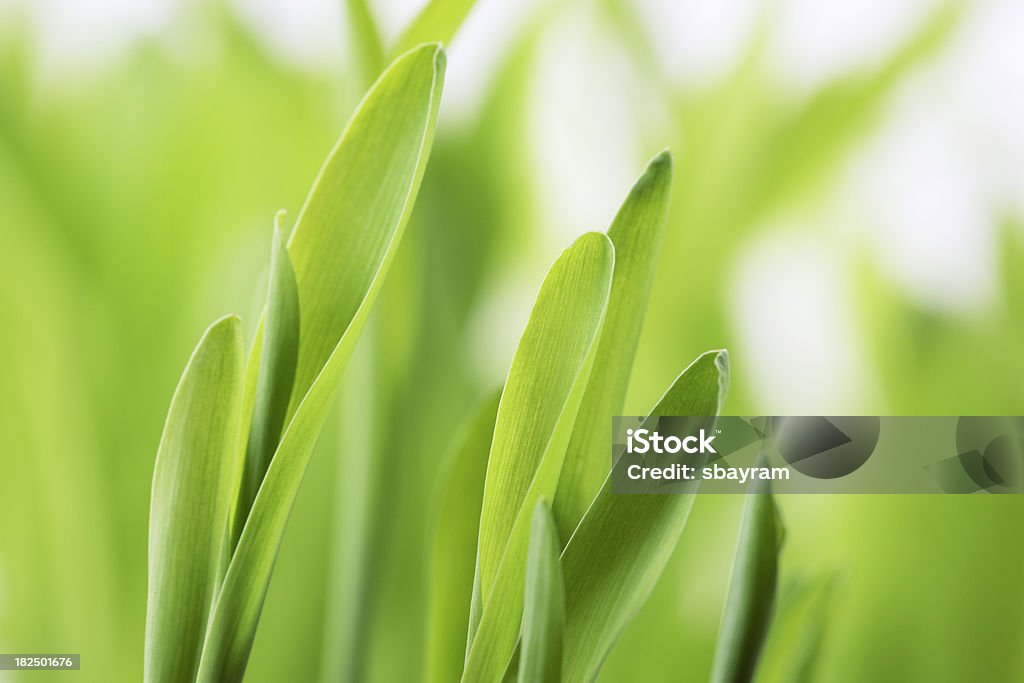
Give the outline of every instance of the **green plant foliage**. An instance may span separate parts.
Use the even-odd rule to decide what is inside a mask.
[[[388,97],[366,103],[345,138],[374,137],[360,152],[350,138],[322,179],[288,251],[276,240],[270,289],[292,260],[301,330],[271,310],[280,296],[250,287],[264,264],[265,221],[280,205],[299,208],[325,150],[391,57],[421,41],[455,38],[476,10],[473,0],[427,0],[408,26],[374,0],[342,0],[345,56],[336,62],[292,61],[238,3],[184,3],[171,22],[126,45],[103,45],[104,59],[62,79],[35,2],[0,11],[0,306],[7,316],[0,353],[7,361],[0,386],[0,638],[9,652],[74,643],[93,679],[194,681],[211,609],[247,520],[246,565],[235,562],[217,623],[245,617],[225,680],[237,677],[255,619],[250,612],[279,552],[244,680],[376,683],[459,680],[465,665],[470,612],[497,654],[487,673],[526,677],[522,632],[533,492],[550,491],[560,443],[568,443],[551,502],[562,545],[567,595],[562,672],[564,680],[699,680],[710,672],[732,555],[720,547],[737,498],[704,496],[687,522],[690,499],[617,500],[602,488],[607,465],[607,415],[644,412],[683,359],[707,347],[761,344],[736,317],[735,281],[745,258],[781,235],[832,249],[853,306],[839,308],[869,393],[851,410],[897,414],[1018,414],[1024,398],[1024,243],[1019,205],[986,195],[979,244],[1000,258],[986,302],[965,309],[923,305],[890,270],[910,254],[866,248],[859,235],[883,233],[864,206],[844,209],[849,170],[940,72],[984,46],[985,4],[943,0],[904,22],[861,63],[843,60],[794,83],[770,53],[794,26],[771,2],[750,10],[746,42],[708,55],[723,68],[692,70],[664,47],[649,13],[630,0],[523,4],[521,20],[493,27],[495,43],[479,53],[471,35],[461,56],[480,70],[433,146],[429,170],[417,194],[400,151],[422,147],[406,101],[431,99],[412,75],[441,81],[425,52],[404,66]],[[838,602],[828,582],[814,579],[780,595],[755,675],[761,681],[1018,680],[1024,545],[1011,543],[1024,507],[1020,497],[793,499],[786,564],[857,567]],[[678,150],[666,228],[655,222],[668,164],[651,163],[608,231],[616,257],[604,320],[563,408],[566,417],[543,448],[514,518],[489,596],[476,573],[480,513],[497,401],[478,407],[458,448],[443,452],[473,402],[508,369],[505,356],[479,347],[547,246],[549,222],[576,194],[545,186],[539,163],[578,145],[577,135],[541,149],[534,134],[567,103],[542,101],[551,62],[564,49],[592,48],[610,93],[627,84],[630,96],[613,106],[621,138],[594,137],[581,165],[613,157],[637,165],[665,143]],[[299,446],[361,325],[399,236],[403,238],[344,380],[344,404],[327,414],[316,457]],[[737,371],[729,404],[735,413],[778,412],[756,369]],[[181,360],[203,325],[225,310],[246,311],[247,350],[226,343],[234,322],[222,321],[205,337],[183,377]],[[180,376],[180,388],[227,398],[213,412],[168,399]],[[213,379],[214,346],[248,364],[224,383]],[[988,159],[971,141],[987,124],[972,106],[970,134],[953,151]],[[201,428],[240,412],[238,435]],[[417,207],[406,235],[396,225],[414,193]],[[147,516],[152,505],[151,559],[162,557],[147,579]],[[280,543],[280,533],[303,469],[305,481]],[[311,333],[311,299],[330,319]],[[155,476],[150,458],[166,417]],[[271,481],[250,520],[264,475]]]
[[[213,324],[205,333],[189,361],[173,397],[155,463],[150,518],[150,569],[145,672],[146,681],[194,681],[209,614],[209,606],[217,591],[231,495],[233,456],[238,451],[243,365],[241,322],[231,315]]]
[[[230,549],[233,551],[280,438],[294,381],[300,333],[299,326],[299,300],[295,275],[280,228],[275,225],[266,310],[259,350],[259,364],[252,363],[252,368],[256,368],[256,385],[247,446],[234,520]]]
[[[518,683],[559,683],[561,679],[565,609],[565,597],[562,573],[559,559],[561,546],[557,530],[548,504],[543,499],[538,502],[533,516],[527,562],[521,643],[521,655],[518,662]]]
[[[593,359],[592,348],[607,304],[613,269],[612,243],[601,233],[584,234],[555,261],[542,286],[515,355],[501,399],[489,459],[482,506],[474,603],[470,619],[469,651],[463,681],[491,680],[502,676],[516,647],[522,610],[525,564],[532,514],[536,501],[554,494],[565,451]]]
[[[615,269],[611,293],[594,365],[565,458],[554,509],[563,542],[567,540],[602,485],[608,470],[608,427],[610,417],[621,413],[652,282],[667,215],[672,178],[672,156],[667,150],[653,159],[632,189],[607,232],[615,248]]]
[[[242,679],[282,535],[310,456],[337,385],[397,247],[420,182],[433,139],[444,72],[444,53],[437,45],[420,47],[397,59],[364,99],[321,171],[300,214],[288,250],[295,268],[301,316],[295,391],[290,380],[295,343],[296,305],[288,263],[278,236],[265,327],[250,360],[269,373],[255,388],[256,417],[274,421],[291,398],[290,415],[245,522],[222,584],[208,587],[199,611],[204,628],[190,629],[181,637],[203,640],[198,673],[164,664],[176,652],[156,628],[147,635],[148,677],[152,680],[238,681]],[[193,554],[189,543],[180,536],[162,539],[162,527],[154,528],[155,547],[174,541],[168,552],[154,553],[158,580],[169,557]],[[252,421],[259,450],[249,451],[245,469],[258,472],[267,449],[265,436],[279,430],[278,425]],[[207,534],[217,540],[217,565],[228,524],[209,514]],[[210,462],[232,471],[238,446],[209,453]],[[150,623],[163,624],[166,611],[178,609],[162,597],[150,602]],[[235,383],[222,389],[232,391],[233,403],[242,403],[241,370]],[[159,467],[153,485],[158,492],[169,485]],[[214,603],[206,626],[210,597]]]
[[[693,503],[693,495],[615,495],[608,477],[561,555],[565,579],[567,614],[565,641],[564,681],[590,681],[595,677],[616,639],[649,595],[676,545]],[[724,351],[712,351],[699,356],[674,382],[650,413],[643,427],[652,428],[660,416],[693,416],[685,429],[711,429],[728,388],[728,354]]]
[[[753,680],[761,652],[772,621],[778,577],[778,557],[784,537],[784,529],[770,491],[770,483],[766,480],[755,480],[746,499],[741,530],[711,678],[712,683],[746,683]]]
[[[590,233],[583,236],[556,261],[542,286],[528,324],[518,346],[501,399],[488,466],[481,520],[479,567],[485,593],[492,586],[514,525],[545,456],[552,451],[553,435],[575,419],[576,406],[570,405],[570,396],[588,380],[584,368],[605,311],[612,277],[613,249],[607,237],[598,233]],[[553,468],[556,481],[559,468]]]
[[[342,345],[352,323],[364,320],[369,308],[363,305],[377,293],[383,279],[376,277],[392,259],[420,183],[434,134],[445,65],[444,51],[435,44],[415,49],[397,60],[379,80],[360,105],[319,174],[298,219],[288,247],[297,277],[302,310],[300,347],[291,412],[295,412],[331,358],[340,349],[351,348],[353,335]]]

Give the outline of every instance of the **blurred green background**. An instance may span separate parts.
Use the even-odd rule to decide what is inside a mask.
[[[647,159],[667,145],[677,156],[673,209],[625,413],[642,414],[684,365],[706,348],[732,351],[733,385],[726,412],[737,414],[1022,414],[1024,395],[1024,6],[1014,0],[823,3],[810,0],[582,0],[566,2],[479,0],[452,43],[440,129],[411,226],[307,478],[284,544],[251,661],[248,681],[410,681],[422,669],[431,516],[450,441],[477,399],[500,384],[545,269],[576,233],[605,227]],[[173,386],[201,330],[222,312],[240,312],[251,328],[261,306],[272,219],[280,207],[295,216],[321,161],[422,3],[406,1],[3,0],[0,4],[0,616],[0,652],[82,652],[82,674],[27,674],[24,680],[139,680],[142,671],[148,501],[154,453]],[[783,584],[835,575],[820,681],[1024,681],[1024,550],[1018,536],[1024,505],[1020,497],[804,496],[779,501],[789,530],[782,560]],[[740,497],[700,497],[668,572],[605,666],[604,681],[670,681],[707,679],[738,528]]]

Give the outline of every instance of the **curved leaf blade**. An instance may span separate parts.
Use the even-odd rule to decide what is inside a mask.
[[[194,680],[211,605],[217,589],[229,512],[231,475],[240,435],[243,358],[241,321],[231,315],[214,323],[204,334],[187,365],[172,399],[154,467],[149,536],[149,578],[144,677],[147,682],[167,681],[175,683]]]
[[[488,467],[474,597],[464,681],[493,680],[503,676],[516,650],[523,607],[523,589],[532,513],[539,499],[553,497],[569,439],[595,356],[597,335],[607,301],[613,269],[613,254],[610,241],[601,233],[590,233],[582,237],[556,261],[542,287],[519,347],[503,394]],[[493,580],[484,574],[485,532],[492,533],[492,551],[499,561]],[[493,510],[502,510],[489,519],[486,514],[489,497]],[[521,495],[518,486],[527,487]]]
[[[488,464],[481,517],[478,565],[482,592],[485,600],[493,584],[508,541],[532,483],[558,427],[569,430],[576,414],[563,415],[571,394],[580,382],[581,373],[597,335],[607,302],[613,267],[613,249],[607,237],[599,233],[588,233],[582,236],[555,261],[546,277],[516,351],[501,400]]]
[[[235,547],[255,497],[278,444],[289,404],[295,373],[300,331],[298,290],[295,275],[280,228],[275,221],[269,283],[259,356],[259,366],[254,405],[235,516],[231,548]]]
[[[673,166],[671,154],[666,150],[653,159],[631,190],[607,232],[615,248],[615,267],[612,287],[593,371],[575,424],[554,503],[554,513],[563,539],[567,541],[599,490],[609,470],[608,427],[613,416],[620,413],[627,389],[649,296],[668,212]]]
[[[562,545],[549,507],[543,499],[537,505],[533,516],[527,562],[521,645],[518,674],[518,683],[561,683],[565,602],[563,579],[559,558]]]
[[[300,213],[288,248],[296,273],[302,309],[298,365],[292,403],[293,413],[334,351],[368,295],[377,274],[388,259],[410,213],[433,138],[445,64],[444,52],[439,45],[424,45],[398,58],[384,73],[363,100],[321,170]]]
[[[301,213],[289,246],[299,286],[302,336],[290,419],[249,514],[217,600],[204,645],[198,681],[239,681],[243,676],[279,545],[311,454],[336,389],[394,255],[420,183],[434,135],[445,66],[444,53],[438,45],[416,48],[393,63],[364,99],[321,172]]]
[[[649,495],[615,495],[609,478],[605,482],[562,553],[562,563],[566,588],[566,613],[564,681],[592,681],[615,641],[649,595],[676,545],[693,503],[693,494]],[[699,356],[676,380],[651,412],[644,426],[651,426],[662,416],[717,416],[728,386],[728,354],[724,351],[712,351]],[[713,428],[713,418],[694,417],[693,430]]]

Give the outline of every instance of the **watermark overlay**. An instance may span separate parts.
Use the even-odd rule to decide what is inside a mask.
[[[0,671],[9,670],[80,670],[81,660],[80,654],[62,654],[0,653]]]
[[[1001,494],[1024,493],[1024,417],[990,416],[895,416],[759,416],[749,417],[671,416],[656,418],[630,416],[613,418],[612,475],[613,492],[625,494],[746,493],[756,481],[768,480],[775,493],[900,494]]]

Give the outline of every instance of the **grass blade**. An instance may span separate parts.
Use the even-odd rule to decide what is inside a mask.
[[[229,512],[232,459],[223,455],[237,453],[240,434],[243,357],[241,321],[232,315],[213,324],[204,334],[186,367],[171,402],[155,463],[150,517],[149,580],[144,677],[147,682],[177,682],[194,680],[212,601],[216,593]]]
[[[770,482],[756,479],[746,500],[741,530],[711,678],[712,683],[745,683],[753,680],[762,648],[771,623],[777,584],[778,556],[785,533],[770,490]]]
[[[604,325],[599,342],[595,364],[574,428],[554,503],[554,512],[564,545],[599,490],[609,470],[608,434],[611,417],[620,413],[625,396],[652,283],[667,215],[672,178],[672,157],[666,150],[653,159],[636,183],[615,218],[608,232],[615,249],[615,272]]]
[[[337,347],[379,279],[375,277],[389,261],[412,208],[433,139],[445,65],[444,51],[437,45],[426,45],[407,53],[394,62],[365,97],[320,172],[299,215],[288,249],[296,272],[302,306],[299,358],[291,410],[292,414]]]
[[[397,44],[396,52],[401,52],[421,43],[428,42],[440,42],[448,45],[475,4],[475,0],[430,0],[402,34]]]
[[[491,680],[502,677],[516,648],[522,613],[526,557],[533,509],[539,499],[553,497],[565,452],[596,350],[594,345],[607,301],[613,269],[613,253],[610,241],[600,233],[587,233],[557,259],[544,282],[516,352],[501,401],[488,466],[481,520],[478,558],[467,662],[463,675],[464,681]]]
[[[295,275],[280,228],[275,225],[266,308],[259,354],[259,366],[254,405],[235,516],[231,548],[235,547],[250,509],[279,441],[290,399],[295,373],[299,339],[299,301]]]
[[[555,261],[542,286],[528,323],[518,345],[501,399],[488,466],[481,520],[479,556],[480,579],[485,597],[492,585],[515,521],[543,457],[563,415],[565,405],[578,381],[586,359],[595,339],[606,307],[613,266],[613,251],[609,239],[598,233],[588,233],[580,238]]]
[[[474,576],[479,523],[488,453],[490,449],[500,393],[495,393],[479,407],[458,446],[445,484],[435,525],[430,572],[430,613],[428,625],[427,680],[431,683],[446,683],[458,679],[463,669],[466,637]]]
[[[385,72],[357,110],[319,176],[300,215],[288,249],[295,267],[302,307],[298,366],[290,420],[253,504],[217,600],[203,650],[198,681],[238,681],[242,678],[281,539],[307,464],[337,386],[392,259],[417,192],[433,138],[444,72],[444,56],[440,46],[425,46],[402,56]]]
[[[561,555],[566,588],[566,624],[563,681],[592,681],[615,641],[649,595],[675,547],[693,503],[693,495],[617,495],[612,492],[611,479],[607,479]],[[652,426],[658,416],[715,416],[724,400],[728,382],[728,356],[724,350],[702,354],[676,380],[652,411],[644,426]],[[713,428],[713,417],[694,417],[695,424],[686,429]]]
[[[546,502],[542,500],[537,505],[533,517],[527,561],[521,647],[518,675],[518,683],[559,683],[561,679],[565,601],[563,579],[559,559],[561,545],[551,512]]]

